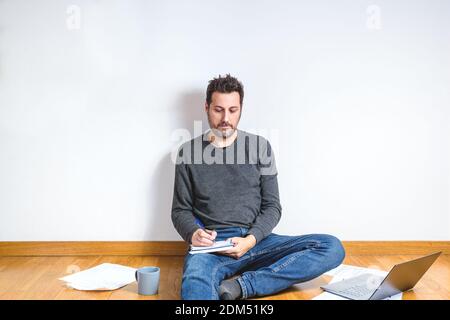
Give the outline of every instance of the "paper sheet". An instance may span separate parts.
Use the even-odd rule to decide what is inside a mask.
[[[333,279],[329,282],[332,283],[361,275],[362,274],[366,274],[368,273],[384,277],[389,273],[382,270],[376,269],[366,268],[341,264],[340,266],[325,273],[325,275],[333,276]]]
[[[333,279],[329,282],[332,283],[355,277],[360,275],[369,273],[378,276],[384,277],[389,273],[382,270],[377,269],[373,269],[360,267],[347,265],[342,264],[336,268],[329,271],[324,274],[326,275],[333,276]],[[350,300],[348,299],[325,291],[317,296],[312,299],[314,300]],[[402,300],[403,293],[400,293],[393,296],[383,299],[384,300]]]
[[[120,265],[116,264],[104,263],[89,269],[85,270],[60,278],[58,279],[66,282],[67,286],[79,290],[115,290],[128,284],[135,281],[135,268]]]

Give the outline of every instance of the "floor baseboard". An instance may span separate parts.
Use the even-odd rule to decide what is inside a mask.
[[[188,248],[185,242],[179,241],[30,241],[15,241],[13,242],[0,242],[0,256],[91,256],[95,255],[130,256],[144,256],[148,255],[165,256],[177,256],[184,255]],[[418,255],[441,251],[445,254],[450,254],[450,241],[342,241],[348,255],[388,255],[392,254],[411,255]]]

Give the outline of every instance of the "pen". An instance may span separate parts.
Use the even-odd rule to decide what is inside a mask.
[[[195,217],[195,221],[198,226],[203,229],[206,227],[204,225],[199,218]]]

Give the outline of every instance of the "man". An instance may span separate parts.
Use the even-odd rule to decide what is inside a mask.
[[[175,172],[175,180],[172,210],[172,220],[176,229],[185,241],[194,246],[211,246],[215,241],[231,239],[234,247],[225,251],[212,253],[186,254],[183,273],[181,293],[182,299],[215,299],[232,300],[272,294],[287,288],[294,284],[310,280],[340,265],[346,255],[341,243],[335,236],[319,234],[296,236],[277,235],[271,232],[280,220],[282,210],[279,198],[275,157],[269,142],[262,137],[237,129],[241,115],[244,93],[242,83],[230,75],[220,76],[209,82],[206,94],[205,110],[212,130],[183,144],[179,150]]]

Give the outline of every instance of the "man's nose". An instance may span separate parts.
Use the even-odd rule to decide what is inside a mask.
[[[223,122],[227,122],[228,124],[229,120],[230,114],[226,109],[224,112],[223,120],[222,118]]]

